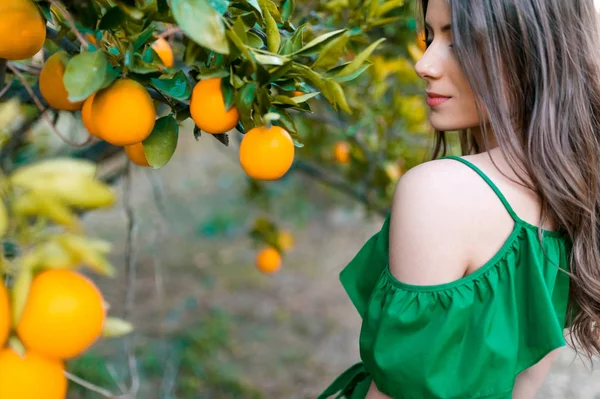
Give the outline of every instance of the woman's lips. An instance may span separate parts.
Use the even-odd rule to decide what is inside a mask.
[[[427,104],[430,106],[436,106],[440,105],[450,99],[450,97],[445,96],[435,93],[427,93]]]

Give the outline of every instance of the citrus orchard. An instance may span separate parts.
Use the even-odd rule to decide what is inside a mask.
[[[77,102],[73,103],[68,100],[68,93],[63,82],[63,78],[65,71],[65,67],[68,60],[66,52],[61,50],[55,53],[47,59],[41,71],[39,79],[39,86],[42,96],[51,107],[58,110],[69,111],[74,111],[82,108],[84,102]]]
[[[190,102],[190,114],[196,125],[204,132],[211,134],[217,134],[224,133],[231,130],[236,126],[240,119],[238,111],[234,105],[227,111],[221,85],[222,78],[210,78],[199,81],[195,86],[193,90]]]
[[[155,125],[156,113],[152,99],[144,87],[133,79],[123,78],[116,81],[108,87],[97,92],[91,104],[91,121],[90,126],[97,135],[109,143],[117,146],[121,146],[139,143],[148,137]]]
[[[68,270],[47,270],[37,275],[32,282],[28,299],[22,316],[16,328],[17,334],[27,349],[48,357],[52,359],[68,359],[79,355],[98,339],[103,329],[106,316],[102,294],[92,282],[81,274]]]
[[[23,357],[20,356],[10,348],[0,349],[0,398],[29,399],[66,399],[68,383],[64,371],[64,366],[61,361],[48,359],[33,352],[29,352]]]
[[[36,5],[30,0],[0,0],[0,58],[11,60],[21,60],[29,58],[33,56],[41,50],[44,44],[46,35],[45,22]]]
[[[240,145],[239,154],[240,164],[247,175],[255,179],[262,180],[275,180],[280,178],[288,171],[292,164],[294,159],[295,149],[292,138],[286,130],[279,126],[272,125],[270,128],[263,126],[257,127],[252,129],[245,134]]]
[[[257,253],[256,260],[256,266],[258,270],[266,274],[271,274],[276,272],[280,269],[281,265],[281,255],[275,248],[271,247],[266,247],[261,250]]]

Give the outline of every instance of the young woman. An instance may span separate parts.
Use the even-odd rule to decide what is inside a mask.
[[[427,101],[431,108],[430,121],[437,133],[433,159],[410,170],[398,183],[391,210],[380,231],[369,240],[340,275],[341,282],[363,319],[360,340],[361,362],[346,370],[319,398],[418,399],[450,398],[457,399],[533,399],[558,349],[569,344],[588,356],[600,354],[600,69],[599,36],[593,0],[421,0],[428,48],[415,69],[426,82]],[[446,156],[445,131],[459,131],[463,156]]]

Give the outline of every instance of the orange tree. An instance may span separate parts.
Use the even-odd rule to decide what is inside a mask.
[[[254,195],[271,182],[294,172],[301,172],[341,190],[383,214],[386,210],[396,181],[404,171],[423,160],[428,142],[424,105],[418,95],[422,87],[411,67],[422,50],[417,37],[411,1],[397,0],[107,0],[0,0],[0,163],[2,170],[0,230],[4,243],[1,271],[9,293],[0,292],[0,348],[9,337],[5,351],[0,353],[0,371],[12,385],[0,381],[0,397],[37,397],[38,391],[20,392],[16,369],[53,377],[64,360],[79,355],[103,334],[110,336],[127,332],[132,328],[124,321],[108,317],[100,291],[76,269],[84,265],[103,275],[111,275],[111,268],[104,258],[110,246],[85,235],[78,219],[80,212],[111,205],[114,199],[108,186],[94,179],[94,162],[123,152],[135,166],[159,168],[167,164],[177,148],[180,123],[193,120],[195,138],[205,133],[230,146],[230,135],[238,145],[240,167],[247,173]],[[268,218],[258,219],[250,234],[267,247],[257,253],[257,267],[266,274],[280,269],[282,254],[293,245],[291,233],[282,231]],[[24,165],[46,153],[33,131],[41,118],[74,149],[70,154],[93,161],[53,160]],[[89,138],[73,144],[54,125],[62,113],[72,113],[80,121]],[[53,314],[54,304],[68,299],[77,305],[68,312]],[[85,321],[81,334],[75,337],[63,325]],[[64,382],[56,378],[54,398],[63,398]],[[48,332],[49,340],[40,339],[39,330]]]

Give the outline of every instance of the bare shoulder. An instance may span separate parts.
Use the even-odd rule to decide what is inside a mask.
[[[469,265],[469,229],[472,217],[469,211],[473,201],[469,194],[469,187],[473,181],[468,168],[456,161],[444,159],[426,162],[408,171],[398,182],[393,199],[390,224],[390,243],[389,256],[390,270],[399,280],[409,284],[422,285],[432,285],[446,283],[464,276]]]

